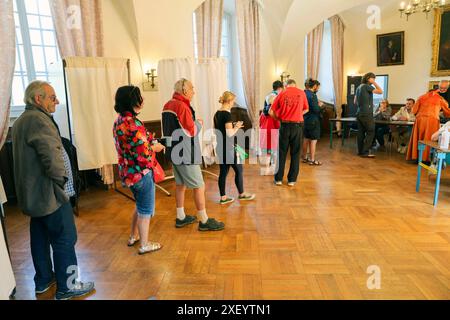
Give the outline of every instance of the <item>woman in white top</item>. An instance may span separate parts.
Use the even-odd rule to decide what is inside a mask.
[[[431,140],[434,141],[438,141],[441,134],[447,130],[450,131],[450,121],[448,121],[445,125],[440,128],[437,132],[433,134]],[[450,165],[450,153],[447,153],[446,157],[446,161],[447,165]]]

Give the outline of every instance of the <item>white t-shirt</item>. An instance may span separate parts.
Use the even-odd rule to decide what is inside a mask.
[[[440,134],[441,134],[446,130],[450,130],[450,121],[447,122],[447,123],[440,128],[439,133]]]

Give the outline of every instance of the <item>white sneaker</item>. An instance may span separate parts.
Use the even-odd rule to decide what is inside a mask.
[[[294,182],[289,182],[288,185],[289,187],[293,187],[297,184]]]

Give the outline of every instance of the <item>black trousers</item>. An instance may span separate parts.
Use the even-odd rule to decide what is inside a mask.
[[[288,182],[296,182],[299,174],[300,158],[303,141],[304,124],[302,123],[299,124],[295,123],[282,123],[279,132],[279,153],[276,173],[275,176],[275,181],[283,181],[286,161],[289,148],[290,148],[291,161],[288,176]]]
[[[220,164],[219,186],[221,198],[222,197],[226,195],[226,181],[228,173],[229,173],[230,167],[232,167],[235,173],[235,183],[237,188],[240,195],[244,193],[243,172],[243,165],[241,164]]]
[[[69,290],[68,285],[73,284],[69,277],[75,281],[74,273],[77,267],[77,259],[75,251],[75,245],[77,241],[77,232],[74,219],[72,207],[70,203],[66,203],[55,212],[47,216],[39,218],[31,218],[30,226],[31,253],[36,273],[34,279],[36,286],[44,286],[52,280],[53,276],[53,271],[50,248],[52,249],[53,255],[54,272],[56,277],[58,292],[66,292]]]
[[[358,155],[368,155],[373,143],[375,136],[375,123],[374,119],[372,115],[357,115],[358,133],[357,137],[358,145]]]
[[[388,125],[378,124],[375,126],[376,138],[376,139],[380,145],[380,146],[384,146],[385,143],[384,138],[385,135],[390,133],[390,128]]]

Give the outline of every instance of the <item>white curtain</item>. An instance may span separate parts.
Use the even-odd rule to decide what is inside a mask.
[[[206,0],[195,12],[196,29],[198,57],[203,58],[217,58],[220,56],[221,48],[222,28],[223,6],[223,0]]]
[[[165,105],[165,103],[172,99],[174,91],[174,86],[176,82],[182,78],[189,80],[193,83],[195,88],[195,61],[191,58],[179,58],[177,59],[168,59],[160,60],[158,64],[159,90],[159,95],[160,101],[162,105],[161,107]],[[197,103],[197,95],[195,95],[192,104],[195,110],[196,109]]]
[[[103,42],[102,0],[49,0],[59,48],[62,57],[102,57],[104,53]],[[100,171],[104,184],[112,184],[114,181],[113,165],[107,163]],[[57,118],[64,119],[61,115],[61,112],[57,112]]]
[[[16,284],[12,268],[3,233],[3,228],[0,222],[0,273],[1,277],[0,286],[0,300],[9,300],[9,297],[16,286]]]
[[[161,60],[158,65],[158,73],[160,81],[160,98],[163,105],[172,98],[175,82],[182,78],[186,78],[193,83],[196,94],[191,106],[195,109],[197,117],[204,120],[204,127],[200,138],[202,146],[202,154],[207,164],[213,163],[215,139],[214,135],[210,135],[211,131],[209,129],[214,129],[213,118],[215,113],[220,106],[218,101],[223,92],[227,90],[227,67],[226,62],[223,58],[200,59],[200,63],[196,64],[193,59],[187,58],[181,59],[171,59]]]
[[[221,58],[212,58],[208,59],[200,60],[200,63],[196,65],[196,81],[195,85],[197,89],[198,99],[198,105],[197,110],[199,117],[203,119],[204,123],[202,141],[202,154],[205,160],[205,163],[209,165],[213,164],[216,160],[214,155],[214,151],[216,146],[216,137],[212,129],[214,129],[214,116],[216,112],[220,107],[219,99],[224,92],[228,90],[227,73],[227,61]]]
[[[70,102],[72,109],[75,138],[75,144],[77,148],[78,163],[80,170],[87,170],[101,168],[106,165],[117,164],[117,158],[112,131],[114,121],[117,115],[114,109],[114,99],[117,88],[128,84],[128,71],[126,59],[114,58],[74,57],[67,57],[66,62],[66,71],[68,83],[70,90]],[[105,184],[113,183],[106,180]]]

